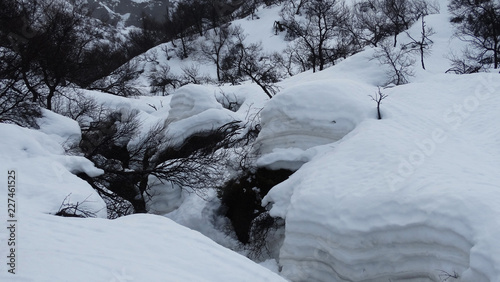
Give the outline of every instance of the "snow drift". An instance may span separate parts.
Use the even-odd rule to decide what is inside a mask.
[[[90,161],[82,157],[65,155],[64,147],[80,141],[80,130],[76,122],[45,110],[44,118],[40,120],[41,130],[36,130],[0,123],[0,169],[7,180],[7,170],[16,170],[17,189],[15,193],[17,226],[16,233],[16,261],[15,274],[7,273],[7,264],[3,263],[0,269],[0,281],[190,281],[285,281],[280,276],[240,255],[221,246],[197,232],[181,226],[162,216],[150,215],[134,215],[112,220],[106,220],[106,205],[89,184],[74,175],[80,171],[95,177],[101,173]],[[55,216],[62,203],[75,204],[101,218],[66,218]],[[9,253],[8,230],[4,227],[0,233],[0,252],[3,256]],[[3,210],[2,219],[6,222],[7,209],[6,188],[0,206]]]
[[[383,90],[391,97],[384,104],[385,118],[379,121],[372,119],[364,120],[352,131],[327,151],[308,162],[288,180],[273,188],[265,199],[265,203],[274,203],[270,214],[286,218],[285,240],[279,258],[283,275],[293,281],[445,281],[497,281],[500,276],[500,247],[498,243],[500,208],[500,195],[498,191],[500,154],[498,143],[500,136],[496,124],[500,118],[498,114],[500,82],[495,74],[465,76],[437,75],[423,82]]]
[[[368,95],[375,91],[373,87],[349,80],[322,80],[314,82],[303,83],[285,90],[268,102],[261,113],[261,124],[262,128],[255,145],[256,149],[262,156],[258,164],[279,168],[285,168],[296,169],[311,158],[311,152],[304,152],[313,147],[338,141],[351,131],[363,120],[367,118],[370,114],[374,114]]]

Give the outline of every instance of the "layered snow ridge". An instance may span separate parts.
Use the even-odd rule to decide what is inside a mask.
[[[275,166],[296,169],[310,159],[311,153],[305,151],[316,146],[327,144],[340,140],[373,112],[368,95],[375,91],[370,86],[350,80],[318,80],[320,81],[302,83],[284,90],[268,102],[261,113],[261,123],[262,129],[256,141],[256,150],[263,156],[260,160],[260,165]],[[279,160],[280,164],[276,164],[273,160]]]
[[[498,128],[500,100],[498,74],[483,74],[460,76],[442,74],[427,78],[420,82],[382,90],[389,96],[382,106],[383,120],[365,119],[339,141],[304,165],[286,181],[273,188],[264,200],[264,204],[272,203],[271,215],[286,218],[285,238],[279,257],[283,275],[293,281],[462,281],[489,282],[500,281],[500,246],[498,242],[500,210],[499,170],[500,158],[500,132]]]
[[[183,142],[185,138],[197,133],[216,129],[224,124],[238,120],[233,112],[224,108],[217,100],[213,89],[207,87],[196,85],[186,85],[175,92],[172,96],[170,103],[170,109],[167,120],[168,126],[168,135],[173,144],[179,144]]]

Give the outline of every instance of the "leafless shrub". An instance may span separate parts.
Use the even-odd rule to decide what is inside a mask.
[[[87,122],[97,113],[102,106],[99,106],[96,100],[89,96],[84,94],[81,90],[77,89],[67,89],[69,90],[57,97],[54,102],[54,112],[70,118],[76,121],[80,124]]]
[[[70,194],[66,196],[61,205],[59,209],[55,214],[55,215],[65,217],[94,218],[96,217],[96,213],[92,211],[91,211],[84,205],[89,202],[88,201],[89,196],[86,198],[81,202],[72,203],[70,200],[71,192]]]
[[[437,270],[440,272],[439,277],[442,282],[445,282],[451,279],[455,280],[456,279],[460,278],[460,275],[455,271],[452,272],[454,273],[450,273],[446,271],[442,270]]]
[[[380,107],[382,100],[388,97],[388,95],[381,92],[380,88],[379,86],[378,91],[375,95],[370,95],[371,99],[377,103],[377,117],[379,120],[382,119],[381,110],[380,112]]]
[[[181,77],[181,84],[183,85],[191,83],[194,84],[201,84],[214,83],[214,81],[207,75],[201,75],[200,73],[199,66],[198,66],[194,64],[190,64],[192,65],[182,67],[183,74]]]
[[[433,43],[433,41],[429,37],[435,34],[432,28],[428,28],[425,24],[424,18],[422,15],[421,22],[421,29],[420,38],[415,39],[415,38],[411,36],[408,32],[406,32],[407,36],[411,39],[410,43],[404,45],[404,47],[419,53],[422,69],[425,70],[424,57],[430,53],[430,49]]]
[[[249,256],[252,260],[259,261],[263,261],[274,256],[275,254],[272,253],[276,251],[276,241],[280,239],[279,229],[284,228],[285,222],[282,218],[277,218],[270,216],[268,211],[262,213],[253,220],[250,230],[250,242],[251,242],[247,248],[249,251]]]
[[[139,69],[137,62],[129,61],[114,71],[108,76],[98,80],[92,83],[87,89],[92,90],[98,90],[107,93],[120,96],[127,97],[136,96],[141,94],[140,90],[135,86],[134,80],[138,78],[143,71],[144,70]]]
[[[165,96],[169,94],[169,91],[181,86],[182,83],[178,77],[170,72],[170,67],[167,65],[162,65],[157,68],[150,74],[149,79],[151,86],[151,92],[157,95]]]
[[[42,116],[41,110],[38,104],[33,102],[29,98],[29,92],[24,90],[23,84],[13,80],[4,79],[6,80],[0,80],[0,122],[5,123],[12,123],[20,126],[38,128],[37,119]]]
[[[114,214],[120,214],[128,212],[128,204],[120,200],[121,198],[129,202],[133,207],[134,212],[146,212],[144,195],[149,187],[149,177],[154,176],[160,181],[164,180],[201,195],[209,187],[214,187],[221,181],[224,170],[221,164],[225,156],[222,149],[232,146],[233,138],[240,129],[240,122],[235,121],[213,129],[191,134],[180,143],[172,143],[168,136],[168,124],[160,123],[145,132],[141,131],[141,125],[134,112],[109,112],[101,115],[87,126],[82,128],[82,139],[80,143],[80,147],[85,157],[89,159],[99,168],[104,170],[104,174],[93,178],[83,175],[78,175],[85,180],[102,195],[106,195],[107,199],[114,204],[107,204],[119,210]]]
[[[447,73],[464,74],[476,73],[480,72],[483,68],[483,65],[479,63],[475,60],[470,58],[472,56],[468,56],[469,50],[470,49],[465,49],[463,56],[458,56],[455,54],[451,54],[449,59],[451,63],[451,68],[450,68],[445,72]]]
[[[384,41],[380,46],[374,55],[373,58],[378,60],[381,64],[389,66],[389,71],[387,72],[388,78],[387,84],[391,84],[400,85],[408,83],[408,78],[414,75],[413,67],[415,60],[411,56],[408,50],[393,47],[388,41]]]

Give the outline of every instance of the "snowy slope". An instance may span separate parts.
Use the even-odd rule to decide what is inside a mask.
[[[168,66],[170,75],[181,76],[184,74],[183,70],[187,68],[196,69],[200,77],[207,77],[216,82],[216,67],[214,63],[206,60],[199,50],[199,46],[203,43],[204,37],[195,37],[188,40],[188,44],[194,49],[187,58],[180,59],[179,56],[181,45],[180,41],[163,43],[138,56],[131,61],[141,73],[138,79],[134,82],[134,86],[141,88],[146,95],[150,89],[149,77],[163,67]],[[268,53],[276,52],[281,53],[287,46],[288,42],[284,40],[284,33],[275,34],[273,28],[274,22],[280,18],[279,13],[282,6],[272,6],[268,7],[263,5],[258,8],[254,19],[250,16],[246,18],[236,20],[230,23],[231,26],[241,26],[245,38],[244,42],[248,44],[257,43],[262,43],[263,52]]]
[[[286,181],[273,188],[265,199],[264,204],[272,203],[271,215],[286,218],[285,238],[279,257],[283,275],[294,281],[500,281],[500,246],[498,242],[500,210],[499,175],[500,153],[499,146],[500,134],[498,130],[500,99],[500,81],[497,74],[481,74],[457,76],[443,73],[448,67],[446,57],[452,45],[456,52],[463,44],[451,38],[447,15],[428,16],[437,31],[433,54],[426,59],[429,63],[427,72],[417,69],[412,83],[382,90],[388,97],[382,104],[382,121],[361,113],[349,101],[361,94],[355,90],[344,96],[331,95],[330,104],[342,105],[351,120],[361,120],[340,141],[307,150],[320,152],[308,155],[310,160]],[[375,70],[365,51],[317,75],[301,74],[289,84],[299,85],[311,80],[318,85],[332,83],[343,85],[355,76],[358,83],[370,87],[372,95],[383,82],[384,67]],[[266,117],[263,109],[263,132],[290,132],[294,127],[289,125],[281,127],[272,122],[284,116],[272,100],[266,107],[271,115]],[[278,163],[286,158],[279,156],[297,154],[297,138],[292,137],[275,144],[274,154],[265,155],[267,163]],[[303,115],[300,110],[283,124],[313,124],[319,120],[317,110]],[[286,93],[290,101],[296,101],[290,108],[306,109],[304,94],[300,87],[290,87]],[[322,139],[317,138],[308,141],[309,146],[314,146]],[[308,127],[303,127],[302,134],[310,136]],[[325,133],[335,137],[333,126]],[[332,116],[343,112],[333,107]],[[345,81],[335,83],[339,77]]]
[[[285,281],[284,279],[244,257],[221,246],[199,233],[183,227],[164,217],[152,215],[134,215],[111,221],[104,219],[84,219],[64,218],[40,214],[20,215],[18,234],[19,249],[17,253],[18,259],[17,274],[14,276],[6,271],[6,266],[2,265],[0,276],[1,281],[135,281]]]
[[[423,281],[441,281],[442,271],[459,274],[463,281],[497,281],[500,276],[500,246],[497,240],[500,196],[498,192],[500,157],[498,147],[500,136],[496,126],[500,118],[494,109],[500,107],[500,99],[497,95],[500,83],[492,74],[460,77],[444,75],[426,83],[398,87],[387,91],[391,98],[385,103],[386,118],[380,121],[369,119],[363,122],[328,151],[310,161],[288,180],[272,189],[266,200],[274,203],[272,214],[286,218],[286,238],[280,254],[280,262],[285,276],[295,281],[330,281],[331,277],[341,281],[395,281],[413,278]]]
[[[0,123],[0,169],[7,180],[7,170],[16,170],[17,184],[15,195],[17,219],[15,241],[16,256],[15,275],[6,271],[12,267],[3,262],[0,268],[0,281],[284,281],[284,279],[244,257],[225,248],[197,232],[181,226],[162,216],[150,215],[135,215],[111,221],[106,219],[106,207],[103,201],[87,183],[74,175],[79,172],[85,172],[90,175],[97,175],[101,173],[90,161],[81,157],[65,155],[64,148],[79,140],[80,131],[75,121],[45,111],[40,130],[33,130]],[[79,203],[81,208],[96,214],[99,218],[66,218],[54,216],[63,203]],[[12,238],[8,229],[4,227],[0,233],[0,252],[5,258],[11,251],[7,239]],[[7,223],[7,190],[3,188],[1,220]],[[123,107],[128,105],[121,102],[119,98],[112,99],[108,97],[108,101]],[[129,104],[140,108],[142,103],[132,99]]]
[[[131,99],[90,91],[82,91],[107,107],[123,111],[138,110],[145,131],[154,124],[167,121],[173,142],[179,142],[190,133],[214,127],[236,119],[249,123],[261,122],[262,130],[254,147],[258,166],[298,169],[290,178],[272,189],[263,204],[272,203],[271,215],[285,218],[285,238],[277,259],[284,277],[292,281],[500,281],[500,223],[500,195],[499,191],[500,135],[498,129],[500,101],[500,82],[497,74],[454,75],[443,73],[450,67],[446,55],[463,47],[463,43],[453,37],[447,14],[426,16],[427,24],[435,29],[433,52],[426,60],[427,70],[421,70],[417,64],[410,84],[381,90],[389,97],[382,104],[383,120],[376,120],[375,104],[370,98],[385,81],[387,68],[372,59],[375,50],[369,48],[319,73],[306,72],[279,83],[281,92],[270,101],[258,86],[249,82],[236,86],[184,86],[168,97],[138,97]],[[88,184],[74,175],[81,171],[93,176],[102,173],[89,161],[76,156],[66,156],[64,148],[78,141],[80,133],[77,123],[46,111],[39,130],[24,129],[11,125],[0,124],[0,171],[16,169],[20,178],[16,200],[19,205],[18,252],[18,273],[13,280],[4,263],[0,269],[0,281],[283,281],[282,277],[215,243],[237,249],[238,243],[215,226],[225,219],[217,218],[218,203],[212,189],[203,200],[166,183],[156,186],[157,197],[147,204],[152,212],[167,216],[135,215],[111,221],[105,219],[105,204]],[[279,51],[286,48],[281,35],[273,35],[271,25],[277,18],[278,7],[259,10],[259,20],[242,19],[236,22],[244,27],[250,42],[262,41],[266,51]],[[81,204],[101,218],[93,219],[64,218],[53,216],[65,200]],[[182,62],[174,58],[168,61],[160,46],[156,48],[158,64],[169,64],[173,73],[179,74],[183,67],[198,63],[190,59]],[[142,66],[145,70],[137,85],[148,89],[147,77],[152,71],[153,61]],[[7,253],[7,231],[4,227],[0,233],[0,254]],[[242,105],[232,112],[222,106],[225,96]],[[199,72],[213,72],[214,66],[202,65]],[[3,222],[7,208],[4,199],[0,204]],[[419,23],[409,30],[414,35],[419,34]],[[397,41],[404,43],[407,39],[401,34]],[[441,1],[441,8],[445,9],[446,1]],[[179,223],[204,234],[182,227]]]

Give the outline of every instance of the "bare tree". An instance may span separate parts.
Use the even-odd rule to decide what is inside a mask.
[[[374,95],[370,95],[370,98],[377,103],[377,117],[379,120],[382,119],[381,110],[380,112],[380,107],[382,100],[383,100],[388,97],[388,95],[382,93],[380,87],[378,87],[378,92]]]
[[[200,74],[200,70],[198,65],[192,64],[191,65],[182,67],[183,75],[182,73],[181,80],[181,84],[183,85],[191,83],[194,84],[213,83],[213,79],[210,78],[210,76],[204,74]]]
[[[122,65],[112,72],[107,76],[97,80],[92,83],[88,86],[86,88],[90,90],[97,90],[114,95],[126,97],[137,96],[141,94],[140,90],[136,87],[134,81],[138,78],[142,71],[138,67],[137,62],[133,61],[129,61]]]
[[[381,7],[383,12],[387,17],[391,23],[391,27],[394,38],[394,47],[398,46],[397,45],[397,35],[408,28],[412,22],[411,8],[411,4],[410,0],[383,0]]]
[[[160,123],[145,132],[141,133],[141,125],[135,112],[112,112],[104,110],[94,116],[94,121],[82,124],[82,138],[79,146],[85,157],[91,160],[96,166],[104,171],[102,175],[95,177],[79,174],[85,180],[100,193],[110,199],[124,199],[131,203],[135,212],[146,212],[144,194],[149,187],[149,179],[151,175],[162,181],[167,181],[197,193],[208,187],[214,186],[222,179],[223,167],[219,161],[224,157],[220,149],[230,145],[233,137],[239,129],[239,122],[235,121],[214,129],[195,133],[186,138],[180,143],[169,142],[168,135],[168,124]]]
[[[48,109],[53,109],[52,101],[55,95],[61,94],[61,89],[71,83],[80,84],[88,81],[84,77],[94,70],[99,72],[97,67],[89,63],[89,54],[100,37],[100,30],[89,17],[84,1],[63,2],[57,1],[36,1],[32,3],[12,0],[5,0],[11,3],[16,3],[11,13],[16,14],[16,18],[23,22],[23,26],[30,26],[21,28],[15,25],[1,25],[2,33],[6,33],[9,39],[4,46],[15,54],[15,60],[9,60],[9,77],[17,77],[24,83],[25,87],[31,95],[31,100],[35,103],[40,103]]]
[[[457,27],[456,34],[461,40],[469,43],[475,52],[469,52],[469,57],[474,57],[477,62],[483,65],[493,65],[494,68],[500,68],[500,3],[494,0],[476,1],[456,0],[452,0],[448,7],[452,16],[451,22]]]
[[[313,72],[317,70],[323,70],[327,63],[334,63],[335,60],[346,55],[342,53],[343,48],[333,45],[343,41],[333,40],[348,36],[344,27],[350,14],[343,4],[339,3],[335,0],[312,0],[301,2],[298,12],[303,11],[305,20],[293,13],[291,9],[284,9],[282,13],[283,24],[286,28],[290,38],[297,38],[301,49],[307,50],[308,58],[312,66]],[[338,51],[342,52],[339,56]]]
[[[233,44],[232,41],[236,33],[242,34],[241,27],[237,26],[234,27],[226,25],[214,29],[209,31],[205,35],[205,41],[201,44],[200,48],[202,55],[204,59],[215,64],[216,68],[217,80],[222,83],[223,79],[222,72],[223,72],[222,61],[226,55]]]
[[[240,67],[242,72],[246,75],[262,89],[269,98],[272,98],[279,90],[275,84],[281,80],[282,76],[277,66],[282,59],[280,55],[276,53],[267,55],[262,53],[262,48],[260,44],[252,44],[247,47],[242,46],[241,50],[242,58]]]
[[[420,55],[421,66],[425,70],[424,58],[430,51],[431,45],[432,47],[433,41],[429,37],[435,34],[432,28],[427,28],[424,19],[424,15],[421,18],[421,29],[420,38],[416,39],[406,32],[407,36],[411,39],[411,43],[405,44],[404,48],[409,48],[412,50],[417,50]]]
[[[350,23],[348,27],[350,31],[359,42],[361,46],[368,44],[377,47],[378,43],[391,33],[391,28],[386,15],[382,12],[380,0],[368,0],[356,3],[353,7],[353,17],[350,18]]]
[[[151,92],[157,94],[164,96],[167,95],[169,90],[173,90],[181,85],[180,79],[175,75],[170,72],[170,67],[167,65],[161,65],[157,67],[156,66],[153,72],[149,76],[151,87]]]
[[[412,68],[415,62],[415,61],[410,55],[409,51],[404,49],[396,48],[392,47],[390,43],[385,40],[380,46],[374,56],[381,63],[389,67],[387,84],[392,84],[399,85],[408,83],[408,77],[415,75]]]
[[[16,124],[20,126],[31,127],[37,128],[37,118],[42,116],[39,105],[30,101],[30,94],[24,85],[20,80],[14,78],[9,79],[0,79],[0,122]]]
[[[476,73],[482,70],[484,66],[478,62],[474,55],[469,55],[473,53],[467,47],[463,52],[462,56],[459,56],[453,53],[450,54],[448,58],[451,62],[451,68],[446,71],[446,73],[465,74]]]

